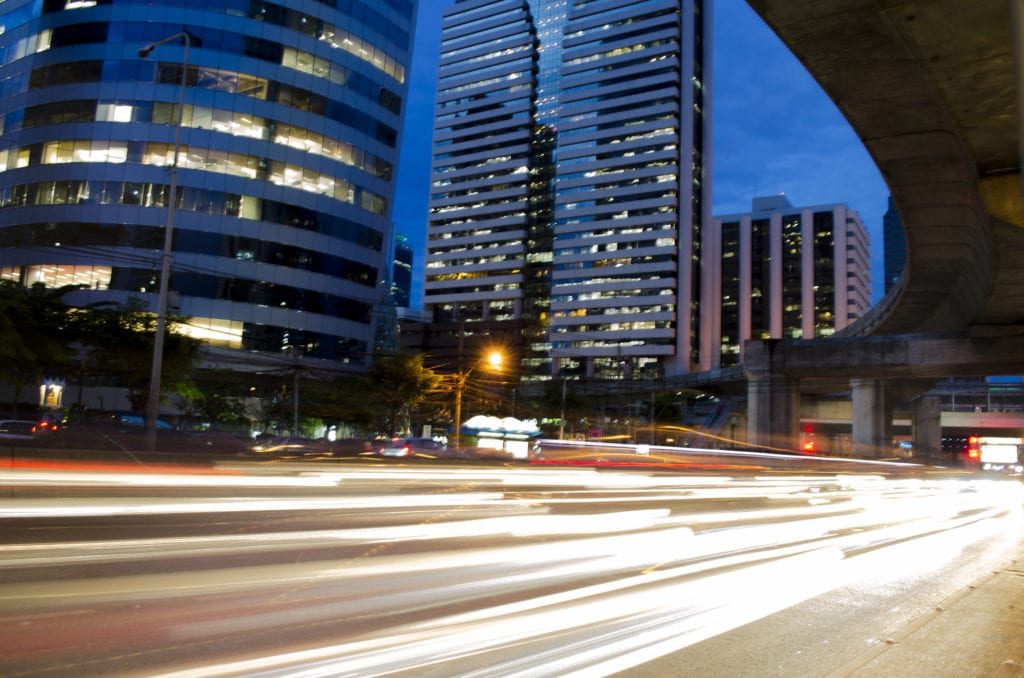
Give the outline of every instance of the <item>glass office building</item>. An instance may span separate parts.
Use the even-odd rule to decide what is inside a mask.
[[[557,376],[616,379],[672,375],[696,370],[700,365],[701,229],[709,220],[710,99],[704,65],[709,61],[710,4],[697,0],[459,0],[445,12],[440,59],[424,301],[437,322],[459,323],[466,333],[492,332],[504,323],[521,328],[524,374],[538,378]]]
[[[85,286],[66,298],[75,305],[142,298],[155,310],[173,161],[178,157],[170,309],[190,319],[186,328],[212,349],[307,356],[359,368],[372,350],[376,312],[391,262],[391,207],[417,0],[280,0],[0,0],[0,276],[27,284]],[[145,57],[140,49],[184,32],[188,34],[158,45]]]

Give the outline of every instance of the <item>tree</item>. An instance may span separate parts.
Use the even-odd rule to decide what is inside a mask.
[[[70,309],[63,301],[63,295],[80,287],[68,286],[49,288],[39,283],[27,288],[13,281],[0,281],[0,379],[14,387],[12,417],[17,417],[18,394],[30,383],[41,378],[46,371],[61,370],[71,354]]]
[[[221,380],[204,375],[191,382],[183,382],[176,387],[172,401],[176,408],[190,419],[201,419],[204,424],[211,424],[219,427],[238,428],[247,423],[250,419],[244,397],[235,394],[230,387],[224,389]]]
[[[377,406],[379,430],[391,437],[404,427],[404,415],[424,402],[431,391],[435,389],[441,378],[435,373],[424,365],[424,354],[420,353],[413,355],[376,355],[372,364],[363,380],[363,391],[366,395],[366,400]]]
[[[377,409],[367,396],[365,379],[363,375],[347,374],[328,379],[303,379],[300,384],[300,409],[304,416],[317,418],[330,422],[343,422],[358,429],[369,430],[373,427]]]
[[[105,302],[91,306],[78,317],[78,328],[85,352],[97,372],[115,376],[128,391],[128,397],[133,411],[146,412],[148,403],[148,392],[154,345],[156,318],[146,308],[142,300],[133,297],[125,304]],[[189,385],[201,344],[198,340],[171,330],[184,320],[178,316],[168,316],[162,364],[161,385],[164,391],[175,392]]]

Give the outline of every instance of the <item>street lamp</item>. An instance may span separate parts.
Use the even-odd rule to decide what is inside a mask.
[[[454,443],[453,447],[456,451],[460,449],[460,440],[462,413],[462,400],[463,392],[468,376],[474,371],[473,367],[466,369],[459,369],[455,374],[455,380]],[[503,360],[503,355],[498,351],[491,351],[484,359],[478,362],[478,364],[486,363],[487,367],[494,371],[500,371]]]
[[[141,58],[146,58],[157,47],[180,38],[184,40],[184,49],[175,134],[174,147],[170,172],[170,178],[158,299],[156,331],[153,351],[146,428],[148,450],[153,451],[156,446],[157,420],[159,416],[162,366],[173,243],[173,230],[177,192],[177,173],[181,142],[181,134],[183,123],[183,115],[190,50],[192,39],[188,32],[182,31],[140,49],[138,53]]]

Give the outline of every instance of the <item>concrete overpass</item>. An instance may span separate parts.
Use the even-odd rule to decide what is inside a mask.
[[[1024,0],[748,0],[749,4],[783,40],[842,111],[869,151],[887,182],[906,229],[908,262],[899,285],[841,337],[824,340],[775,340],[747,342],[743,355],[748,384],[748,437],[755,443],[789,448],[798,435],[799,393],[816,388],[836,389],[838,379],[854,394],[854,445],[866,456],[888,450],[892,404],[923,392],[937,377],[1024,373],[1024,219],[1021,177],[1021,115],[1024,105]],[[919,398],[914,415],[916,448],[926,455],[939,453],[938,405]]]

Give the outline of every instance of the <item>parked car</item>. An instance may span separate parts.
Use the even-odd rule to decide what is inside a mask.
[[[0,439],[23,440],[29,440],[34,439],[36,431],[36,422],[31,420],[0,420]]]
[[[405,457],[420,455],[435,456],[440,456],[445,454],[447,450],[447,445],[429,438],[396,438],[378,447],[378,454],[382,456]]]
[[[120,413],[115,416],[115,422],[120,426],[124,428],[141,428],[145,427],[146,421],[146,415],[131,413]],[[157,418],[157,429],[162,430],[175,430],[174,426],[162,419]]]

